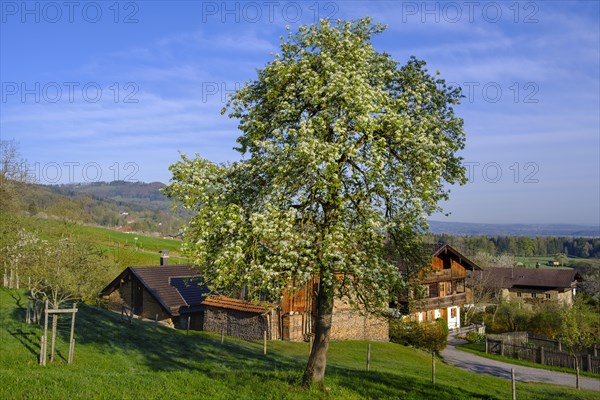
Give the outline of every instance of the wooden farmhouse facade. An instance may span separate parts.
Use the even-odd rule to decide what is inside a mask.
[[[550,301],[554,301],[564,305],[572,306],[576,292],[577,284],[582,278],[574,269],[548,269],[538,268],[534,269],[520,268],[488,268],[482,272],[484,281],[496,293],[497,297],[509,301],[520,301],[529,306]]]
[[[317,313],[316,302],[318,291],[318,278],[314,278],[309,283],[298,289],[286,291],[279,306],[282,328],[282,340],[302,341],[313,335]],[[333,309],[330,336],[331,340],[356,340],[389,341],[389,325],[387,319],[359,312],[345,301],[335,298]]]
[[[279,304],[263,302],[252,302],[238,298],[208,295],[208,289],[201,285],[201,275],[190,265],[164,265],[157,266],[128,267],[105,288],[101,292],[100,297],[106,299],[113,310],[121,311],[124,307],[140,317],[157,320],[164,324],[175,328],[184,329],[189,325],[190,329],[212,331],[251,340],[262,339],[265,331],[269,340],[307,341],[314,332],[316,313],[316,298],[318,287],[318,278],[299,288],[287,290]],[[389,337],[387,320],[360,314],[345,303],[336,298],[334,305],[331,339],[338,340],[367,340],[388,341]]]
[[[417,275],[408,278],[412,283],[410,292],[402,301],[402,308],[408,316],[420,322],[431,321],[441,318],[447,322],[449,330],[460,328],[460,319],[461,307],[469,303],[469,291],[466,285],[467,274],[473,271],[478,271],[482,269],[450,245],[434,245],[431,255],[432,263],[430,267],[422,269]]]

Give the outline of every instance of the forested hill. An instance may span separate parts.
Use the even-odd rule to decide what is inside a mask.
[[[17,183],[20,200],[20,208],[32,215],[64,218],[69,220],[100,225],[125,231],[131,231],[176,235],[190,216],[180,212],[174,213],[170,208],[171,201],[162,194],[159,190],[166,185],[159,182],[148,183],[136,182],[113,181],[84,184],[45,185]]]
[[[82,184],[70,184],[49,186],[53,191],[70,196],[81,194],[87,194],[98,199],[110,199],[120,201],[144,201],[161,203],[168,208],[170,201],[159,191],[166,185],[160,182],[145,183],[141,182],[111,181],[113,182],[98,182]]]
[[[473,223],[451,222],[429,221],[430,228],[430,232],[434,234],[444,234],[466,236],[519,236],[536,237],[549,236],[572,237],[582,237],[595,238],[600,237],[600,226],[596,225],[554,224],[493,224]]]

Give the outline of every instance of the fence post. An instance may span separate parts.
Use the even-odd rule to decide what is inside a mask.
[[[68,364],[73,364],[74,348],[75,343],[74,334],[75,323],[76,309],[77,303],[73,303],[73,311],[72,316],[70,333],[69,348],[68,360]]]
[[[190,316],[188,316],[187,319],[187,330],[186,335],[189,336],[190,324]]]
[[[540,348],[540,364],[545,365],[545,359],[544,348],[542,345]]]
[[[515,376],[515,372],[514,368],[511,368],[511,372],[512,390],[512,400],[516,400],[516,385]]]
[[[29,324],[31,323],[31,313],[30,309],[31,299],[28,298],[27,310],[26,315],[26,323]]]
[[[486,354],[489,353],[489,344],[488,339],[486,336],[485,345],[485,352]]]
[[[48,318],[48,301],[46,298],[45,302],[44,317],[44,338],[43,345],[44,343],[43,350],[43,358],[42,365],[44,366],[46,365],[47,345],[47,338]]]
[[[504,356],[504,341],[505,340],[501,339],[500,344],[500,352],[501,356]]]
[[[436,352],[432,351],[432,385],[435,386],[435,376],[436,372],[435,369],[435,353]]]
[[[263,354],[266,355],[267,353],[267,332],[265,329],[263,332]]]
[[[158,314],[156,314],[155,317],[155,326],[158,326]]]
[[[371,353],[371,345],[369,342],[367,350],[366,368],[367,371],[370,371]]]
[[[39,365],[41,366],[45,365],[45,358],[44,360],[45,354],[44,356],[45,350],[44,351],[45,341],[45,336],[41,336],[40,347]]]

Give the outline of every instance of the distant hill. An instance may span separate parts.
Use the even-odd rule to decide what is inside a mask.
[[[495,224],[473,223],[429,221],[430,232],[436,234],[444,234],[468,236],[527,236],[531,237],[542,236],[583,237],[600,237],[600,227],[591,225],[561,224]]]
[[[155,233],[171,236],[176,235],[184,224],[189,220],[189,215],[184,212],[174,212],[170,209],[171,201],[162,194],[159,190],[166,185],[159,182],[148,183],[136,182],[115,181],[83,184],[46,185],[19,183],[20,202],[23,209],[32,215],[46,215],[128,231]]]
[[[130,201],[136,201],[140,200],[163,203],[167,206],[172,202],[159,191],[166,185],[160,182],[145,183],[141,182],[111,181],[113,182],[98,182],[82,184],[73,184],[55,185],[49,186],[54,191],[60,193],[69,195],[78,194],[88,194],[99,199],[108,199]]]

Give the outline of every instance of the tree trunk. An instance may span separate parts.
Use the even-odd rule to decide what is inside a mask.
[[[303,378],[303,386],[309,386],[313,383],[322,382],[324,378],[326,366],[328,346],[332,321],[333,301],[334,296],[333,289],[333,283],[327,285],[321,277],[319,284],[319,291],[317,299],[317,315],[314,341],[305,372]]]
[[[575,356],[574,355],[575,359],[576,379],[576,389],[579,389],[580,387],[580,382],[579,384],[580,378],[580,372],[578,356],[576,354]]]

